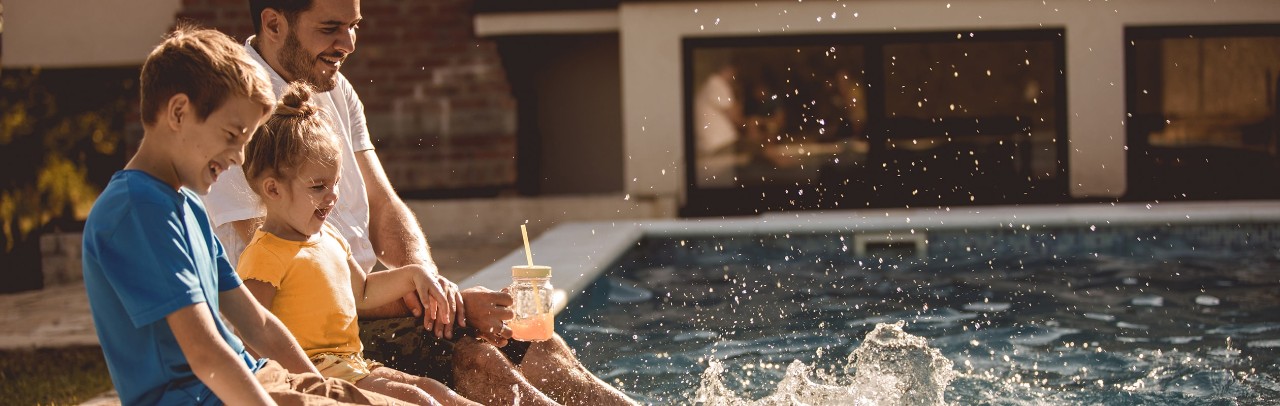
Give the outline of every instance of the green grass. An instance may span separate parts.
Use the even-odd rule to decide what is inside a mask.
[[[59,348],[26,350],[0,350],[0,405],[78,404],[112,388],[110,377],[101,349],[97,345]]]

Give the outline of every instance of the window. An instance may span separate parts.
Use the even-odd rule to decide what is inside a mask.
[[[688,182],[685,215],[751,213],[766,210],[999,204],[1062,200],[1065,196],[1065,104],[1062,30],[1038,30],[745,38],[691,38],[685,40],[686,157]]]
[[[1189,199],[1280,198],[1280,183],[1272,176],[1280,167],[1277,152],[1277,88],[1280,84],[1280,24],[1238,26],[1158,27],[1130,28],[1126,30],[1127,51],[1128,169],[1128,199]]]

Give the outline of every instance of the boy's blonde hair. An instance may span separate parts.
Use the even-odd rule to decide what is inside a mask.
[[[246,147],[245,158],[242,168],[252,190],[262,196],[261,180],[268,176],[283,180],[292,180],[304,163],[313,163],[328,167],[337,167],[340,162],[340,147],[328,120],[322,116],[323,111],[310,101],[315,92],[314,88],[304,82],[296,81],[289,85],[274,113],[256,132]]]
[[[225,34],[215,30],[201,28],[189,23],[182,23],[172,32],[149,54],[142,67],[140,76],[141,114],[144,125],[154,125],[168,102],[175,94],[185,94],[189,99],[197,120],[202,122],[231,96],[247,97],[262,106],[264,114],[273,107],[275,97],[265,70],[252,60],[243,47]]]

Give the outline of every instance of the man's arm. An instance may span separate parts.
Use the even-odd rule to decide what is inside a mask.
[[[252,239],[253,235],[262,222],[262,218],[251,218],[242,220],[232,221],[231,224],[234,231],[243,243],[246,244]]]
[[[417,219],[394,191],[374,150],[358,151],[356,156],[366,187],[370,209],[370,238],[380,261],[390,268],[396,268],[412,264],[422,265],[435,272],[436,266],[430,254],[427,243]]]
[[[292,373],[319,373],[309,360],[294,337],[280,321],[260,304],[251,294],[245,284],[220,294],[222,313],[230,324],[234,327],[246,344],[261,356],[275,360]],[[246,283],[254,282],[271,287],[264,282],[246,281]]]
[[[212,390],[216,396],[226,404],[274,405],[274,403],[263,388],[252,375],[239,356],[234,353],[216,330],[212,314],[207,304],[202,302],[184,307],[166,316],[166,320],[188,362],[197,378]]]
[[[428,308],[424,318],[428,328],[437,331],[450,331],[455,317],[459,325],[466,326],[462,298],[456,285],[439,275],[436,265],[430,255],[427,243],[417,219],[394,191],[374,150],[356,151],[356,159],[365,182],[370,209],[370,238],[375,252],[380,260],[391,269],[413,264],[424,266],[437,282],[431,293],[432,298],[421,298]],[[360,316],[375,317],[386,317],[388,312],[403,311],[403,304],[395,303],[379,308],[361,312]]]

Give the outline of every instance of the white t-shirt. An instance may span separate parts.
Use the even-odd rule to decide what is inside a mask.
[[[350,83],[339,72],[336,86],[333,90],[315,95],[312,99],[328,118],[336,131],[340,142],[342,159],[341,178],[338,185],[339,199],[327,222],[337,228],[350,245],[353,257],[366,270],[371,270],[377,260],[369,236],[369,206],[365,184],[355,157],[355,152],[374,149],[365,120],[364,107]],[[236,264],[247,243],[239,238],[231,222],[265,216],[265,210],[256,194],[250,189],[240,166],[236,165],[226,170],[214,184],[209,193],[202,197],[218,236],[224,246],[230,262]],[[268,65],[258,52],[250,44],[254,37],[250,37],[244,44],[250,56],[268,71],[276,96],[282,96],[287,84],[284,79]]]

